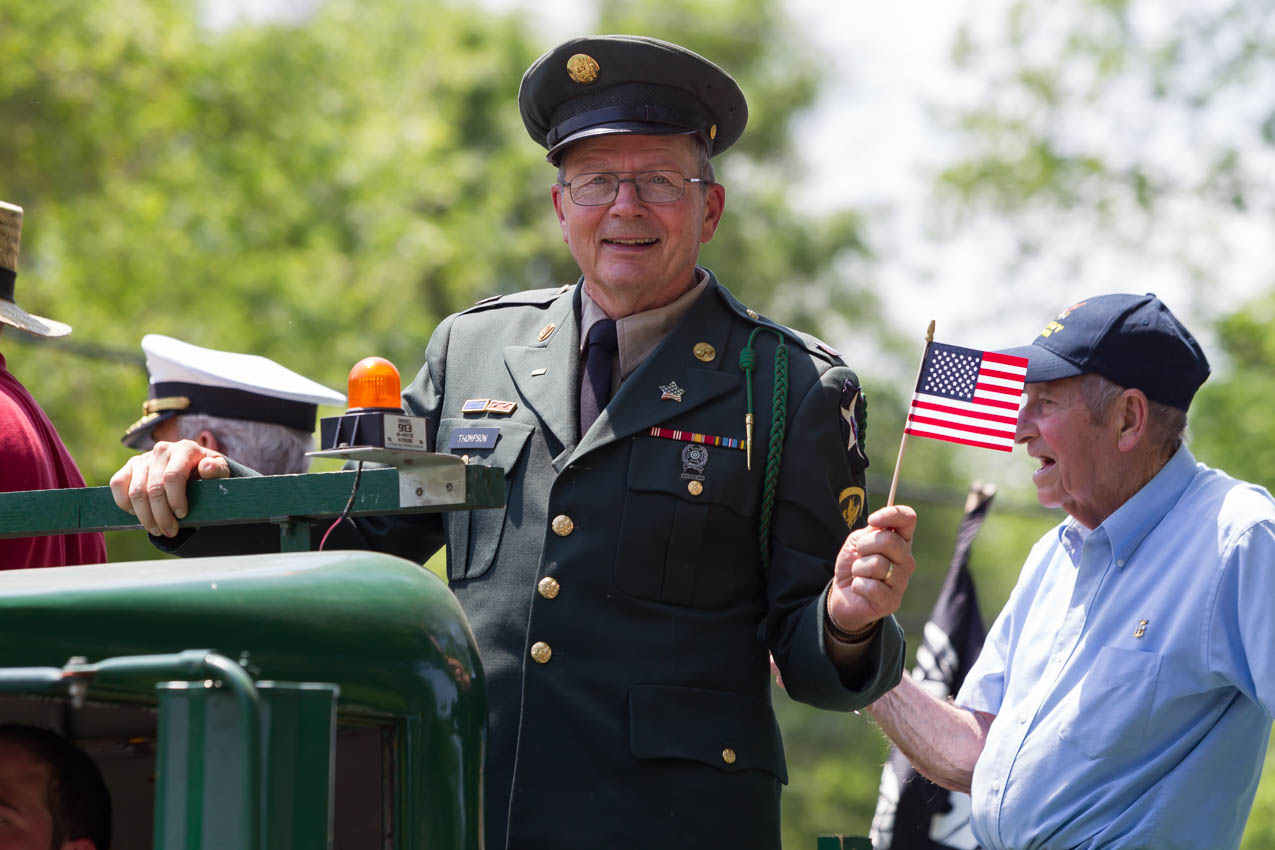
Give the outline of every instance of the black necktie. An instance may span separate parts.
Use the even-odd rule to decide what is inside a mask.
[[[584,435],[610,400],[613,357],[618,351],[618,342],[615,321],[609,318],[597,321],[591,327],[588,333],[584,367],[580,391],[580,436]]]

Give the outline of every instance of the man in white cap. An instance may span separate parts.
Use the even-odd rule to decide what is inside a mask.
[[[23,385],[8,370],[4,356],[0,353],[0,491],[9,492],[86,486],[84,480],[51,421]],[[56,337],[68,335],[71,329],[68,325],[28,313],[15,303],[15,287],[23,211],[20,207],[0,201],[0,333],[8,326],[35,336]],[[0,569],[71,565],[106,562],[105,540],[101,533],[0,539]]]
[[[306,472],[310,463],[305,453],[313,447],[313,432],[318,405],[345,406],[345,396],[264,357],[204,348],[164,335],[148,334],[141,340],[149,376],[149,397],[143,405],[143,416],[126,430],[121,442],[132,448],[147,450],[160,441],[194,440],[206,449],[226,455],[263,474],[293,474]]]

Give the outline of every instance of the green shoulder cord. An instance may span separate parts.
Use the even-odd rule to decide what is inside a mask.
[[[758,528],[760,553],[763,570],[768,570],[770,563],[770,548],[769,541],[770,523],[775,500],[786,430],[786,415],[788,388],[788,350],[782,333],[774,328],[757,327],[751,333],[747,344],[740,354],[739,363],[746,376],[746,467],[751,470],[754,418],[753,395],[753,374],[756,364],[756,357],[753,346],[756,335],[764,330],[774,333],[779,341],[775,354],[771,431],[764,479],[763,496]]]

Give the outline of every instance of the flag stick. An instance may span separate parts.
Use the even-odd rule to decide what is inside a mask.
[[[905,419],[905,430],[902,437],[887,503],[887,507],[892,506],[894,502],[901,470],[901,463],[907,442],[906,423]],[[917,381],[918,383],[925,363],[925,356],[934,337],[935,321],[931,320],[929,324],[926,336],[926,344],[918,371]]]

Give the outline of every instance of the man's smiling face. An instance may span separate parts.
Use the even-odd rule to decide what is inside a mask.
[[[711,240],[724,208],[724,188],[716,184],[688,184],[683,198],[671,203],[647,203],[638,198],[635,185],[625,181],[613,203],[586,207],[574,203],[562,185],[553,186],[553,200],[564,238],[584,277],[588,293],[613,319],[670,303],[691,287],[700,244]],[[627,177],[637,172],[652,170],[675,171],[687,177],[699,177],[694,137],[678,135],[665,136],[619,135],[588,138],[571,145],[564,161],[565,180],[570,183],[577,175],[596,172],[612,172]]]

